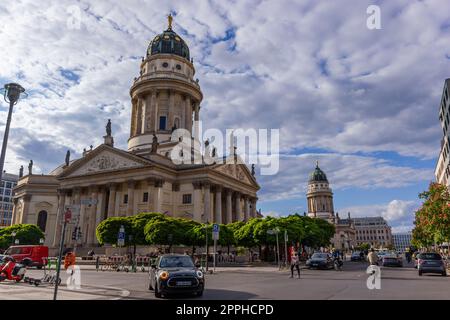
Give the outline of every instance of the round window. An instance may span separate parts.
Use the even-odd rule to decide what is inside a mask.
[[[166,62],[165,62],[161,65],[165,68],[169,67],[168,66],[168,63]]]
[[[181,70],[181,65],[177,64],[176,67],[177,70]]]

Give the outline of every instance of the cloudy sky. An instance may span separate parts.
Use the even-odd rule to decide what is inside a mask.
[[[129,89],[133,78],[139,74],[139,65],[150,40],[167,27],[166,16],[170,11],[174,16],[174,29],[189,45],[204,96],[201,115],[205,128],[280,128],[280,172],[275,176],[260,176],[259,206],[265,214],[282,215],[306,210],[305,194],[307,179],[317,159],[332,184],[336,210],[342,213],[351,212],[354,216],[381,215],[398,231],[411,229],[414,209],[418,206],[417,196],[432,179],[442,133],[437,117],[444,80],[450,76],[450,4],[447,0],[349,1],[330,1],[305,0],[293,1],[132,1],[29,1],[0,2],[0,83],[19,82],[28,90],[29,97],[18,104],[14,113],[5,167],[8,172],[16,172],[32,158],[37,172],[46,173],[63,161],[67,148],[77,158],[85,147],[101,144],[106,120],[111,117],[116,146],[125,149],[130,125]],[[368,30],[366,8],[373,3],[381,8],[381,30]],[[4,128],[7,113],[6,104],[2,103],[0,109],[0,131]]]

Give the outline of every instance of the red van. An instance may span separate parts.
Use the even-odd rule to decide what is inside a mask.
[[[4,255],[8,255],[13,257],[16,261],[20,263],[24,258],[31,258],[32,262],[31,266],[35,266],[40,269],[47,263],[47,260],[49,251],[47,246],[37,245],[18,245],[16,246],[11,246],[5,251]]]

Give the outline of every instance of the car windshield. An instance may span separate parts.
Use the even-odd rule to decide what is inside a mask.
[[[421,253],[419,256],[420,259],[425,260],[441,260],[441,256],[439,254],[435,253]]]
[[[163,268],[169,268],[184,267],[189,268],[194,267],[192,260],[189,256],[168,256],[166,257],[162,257],[160,263],[160,267]]]
[[[329,256],[327,254],[323,253],[314,253],[312,257],[312,259],[325,259]]]
[[[20,254],[22,253],[22,248],[18,247],[12,247],[10,248],[9,248],[5,251],[5,255]]]

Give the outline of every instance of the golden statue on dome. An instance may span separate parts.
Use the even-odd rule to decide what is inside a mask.
[[[168,30],[171,30],[172,28],[172,24],[173,18],[171,14],[169,14],[168,17]]]

